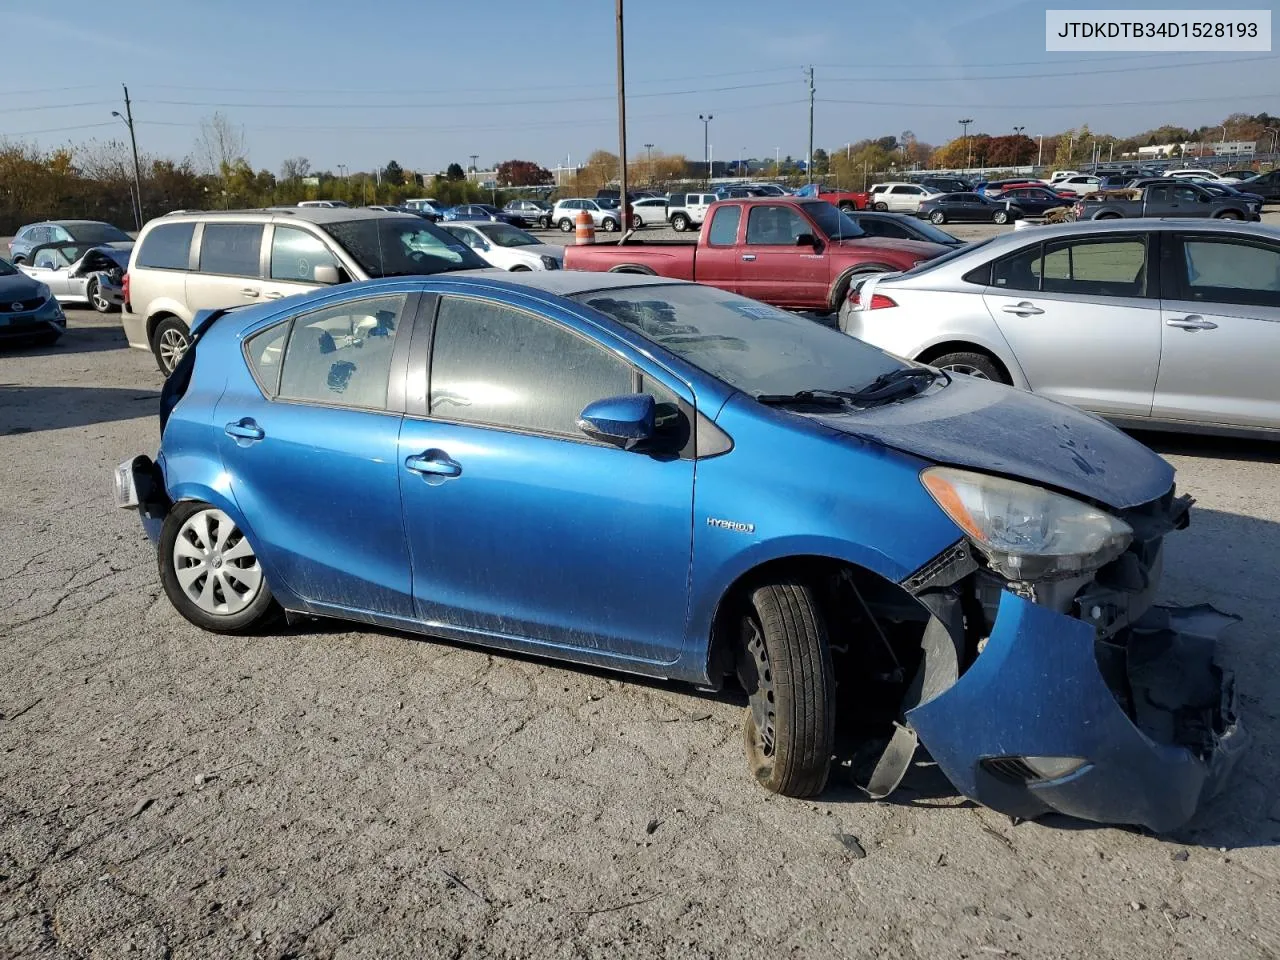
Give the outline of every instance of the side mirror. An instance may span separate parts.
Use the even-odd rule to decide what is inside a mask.
[[[331,264],[316,265],[313,269],[313,278],[316,283],[327,285],[335,285],[340,283],[338,268]]]
[[[601,399],[588,404],[581,413],[577,422],[579,428],[590,437],[606,440],[628,449],[653,436],[656,428],[656,403],[653,396],[646,394],[629,394]]]
[[[795,243],[796,246],[807,246],[819,251],[821,247],[820,241],[814,234],[810,233],[802,233],[796,236]]]

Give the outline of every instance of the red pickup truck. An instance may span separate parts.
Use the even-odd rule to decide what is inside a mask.
[[[646,274],[696,281],[784,308],[830,312],[839,309],[855,275],[901,271],[948,251],[947,247],[926,242],[869,237],[837,209],[823,200],[763,197],[717,201],[710,207],[697,241],[636,242],[624,237],[621,241],[566,247],[565,269]]]

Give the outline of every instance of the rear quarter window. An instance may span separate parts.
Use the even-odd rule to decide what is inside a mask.
[[[190,249],[195,227],[195,222],[159,224],[147,232],[142,241],[134,262],[136,266],[160,269],[185,270],[189,268]]]

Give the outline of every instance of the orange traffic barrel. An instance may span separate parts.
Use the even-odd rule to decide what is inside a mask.
[[[588,210],[580,210],[576,218],[576,244],[593,244],[595,241],[595,230],[593,218]]]

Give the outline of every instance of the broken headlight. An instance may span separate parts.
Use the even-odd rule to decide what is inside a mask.
[[[944,467],[933,467],[922,471],[921,482],[944,512],[970,537],[996,572],[1012,581],[1033,581],[1094,571],[1123,553],[1131,541],[1133,530],[1122,521],[1097,508],[1037,486],[984,474]]]

